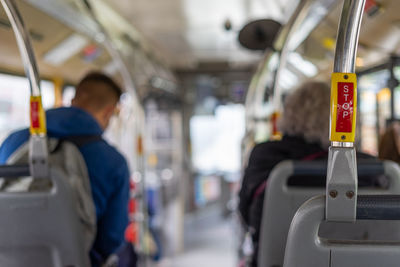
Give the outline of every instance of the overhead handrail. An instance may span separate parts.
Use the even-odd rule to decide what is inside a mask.
[[[357,193],[357,176],[356,153],[354,146],[356,127],[357,91],[357,78],[354,72],[357,47],[361,22],[365,4],[365,0],[345,0],[338,29],[334,66],[331,82],[330,127],[330,137],[331,145],[329,149],[326,194],[326,219],[329,221],[354,221],[356,217]]]
[[[41,95],[39,74],[32,46],[30,40],[29,33],[24,24],[22,17],[17,8],[16,3],[12,0],[0,0],[10,22],[17,41],[18,46],[22,59],[26,75],[29,81],[31,97],[30,100],[30,130],[31,136],[29,142],[29,162],[32,178],[48,178],[48,154],[46,138],[47,133],[46,128],[45,114],[43,109]]]
[[[279,113],[281,111],[282,93],[282,89],[280,86],[279,82],[282,78],[283,71],[286,67],[288,57],[290,52],[292,52],[318,24],[328,12],[329,8],[335,3],[335,0],[325,0],[321,1],[309,0],[300,0],[298,5],[291,18],[282,30],[275,43],[275,49],[280,52],[280,58],[274,81],[273,88],[274,95],[273,104],[275,111]]]
[[[279,85],[279,81],[281,77],[283,71],[286,66],[287,58],[288,54],[290,51],[289,43],[292,36],[296,31],[301,24],[305,17],[308,13],[312,1],[306,0],[301,0],[288,23],[287,23],[283,29],[283,33],[278,36],[277,44],[281,46],[280,49],[280,58],[274,81],[273,88],[274,95],[273,102],[273,106],[276,112],[281,112],[281,88]]]
[[[268,67],[270,63],[273,52],[266,56],[260,64],[254,76],[247,95],[246,102],[246,108],[249,110],[246,116],[248,132],[251,129],[249,120],[256,118],[257,107],[263,103],[267,82],[272,80],[270,89],[273,93],[272,101],[272,105],[273,116],[278,117],[282,109],[282,89],[279,83],[282,77],[283,70],[285,69],[289,53],[295,49],[318,24],[328,12],[329,8],[337,1],[333,0],[300,0],[290,19],[280,31],[274,44],[274,49],[279,55],[279,61],[276,67],[274,67],[273,73],[267,73],[271,71]],[[274,131],[273,135],[280,136],[279,131]]]
[[[122,77],[124,83],[127,88],[130,89],[135,100],[139,105],[138,99],[137,92],[136,92],[134,83],[128,68],[118,50],[112,41],[107,31],[104,26],[100,21],[97,16],[89,0],[82,0],[86,7],[89,13],[92,18],[97,25],[103,35],[102,41],[105,46],[113,59],[116,63],[119,71]]]
[[[141,106],[134,83],[133,79],[127,66],[123,58],[115,45],[112,41],[112,39],[104,26],[99,19],[96,13],[91,4],[90,0],[82,0],[84,4],[85,4],[90,15],[97,25],[104,36],[103,42],[106,48],[110,54],[117,64],[118,69],[122,77],[124,83],[126,87],[130,90],[135,102],[135,105]],[[140,213],[135,219],[144,225],[146,225],[143,228],[147,227],[146,206],[146,202],[144,168],[144,163],[143,142],[141,134],[138,135],[137,142],[138,169],[140,172],[140,194],[137,195],[137,201],[140,208]],[[145,232],[141,227],[139,230],[139,239],[140,241],[137,245],[136,249],[142,252],[146,249],[145,238]],[[146,260],[142,265],[147,266]],[[142,128],[138,122],[138,128]]]

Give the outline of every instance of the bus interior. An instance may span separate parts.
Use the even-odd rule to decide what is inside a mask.
[[[102,137],[124,156],[130,171],[130,199],[128,212],[130,221],[125,232],[125,241],[131,243],[138,258],[136,267],[209,267],[338,266],[398,266],[400,246],[399,226],[395,221],[400,219],[400,171],[398,163],[380,157],[381,140],[388,128],[400,122],[400,2],[396,0],[168,0],[0,0],[4,8],[0,8],[0,145],[14,131],[32,126],[32,108],[30,68],[38,72],[41,101],[44,110],[70,106],[80,79],[90,71],[99,71],[112,77],[123,89],[117,109]],[[279,124],[286,97],[300,85],[309,80],[325,81],[333,88],[349,78],[355,87],[354,114],[350,130],[344,134],[331,126],[331,136],[325,136],[330,145],[328,160],[323,163],[289,161],[281,162],[267,178],[262,219],[257,265],[253,265],[254,249],[251,229],[244,224],[238,210],[243,177],[255,144],[282,140]],[[30,250],[18,261],[18,250],[0,240],[0,266],[9,267],[25,266],[29,260],[33,266],[80,266],[55,260],[40,264],[35,262],[37,250]],[[24,234],[17,234],[19,222],[6,222],[7,212],[18,214],[18,209],[6,197],[12,193],[0,191],[0,226],[8,228],[0,231],[0,239],[22,239]],[[301,176],[319,175],[328,181],[319,188],[291,188],[286,184],[289,177],[297,174]],[[361,176],[376,175],[388,176],[389,181],[383,189],[361,188]],[[24,31],[36,64],[27,63],[16,28]],[[338,237],[329,222],[318,228],[323,220],[350,224]],[[356,150],[372,156],[376,161],[356,162]],[[337,123],[335,118],[337,103],[331,99],[331,123]],[[331,79],[332,73],[344,74],[343,78]],[[318,230],[326,232],[328,237],[318,238]],[[54,234],[43,225],[43,235]],[[20,211],[30,209],[26,199]],[[382,236],[373,229],[386,229]],[[352,243],[347,238],[362,236]],[[0,177],[7,177],[0,167]]]

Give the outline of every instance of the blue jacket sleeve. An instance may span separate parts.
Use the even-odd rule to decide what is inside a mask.
[[[4,141],[0,147],[0,164],[5,164],[10,156],[24,143],[29,139],[29,131],[30,130],[26,129],[25,130],[21,130],[14,133],[7,137]]]
[[[129,170],[124,159],[122,164],[119,168],[113,169],[112,177],[109,178],[116,182],[115,183],[114,191],[110,196],[108,200],[106,209],[101,218],[98,218],[97,232],[101,234],[98,234],[95,246],[104,259],[117,250],[123,243],[125,230],[128,224],[128,214],[129,188]]]

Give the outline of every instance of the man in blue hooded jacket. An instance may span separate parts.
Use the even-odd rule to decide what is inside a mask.
[[[83,78],[76,88],[76,94],[71,107],[53,109],[46,112],[48,136],[57,138],[99,136],[79,147],[87,166],[91,185],[92,195],[96,209],[97,227],[96,237],[90,255],[93,266],[98,266],[111,254],[117,251],[124,242],[124,232],[128,222],[129,178],[129,172],[127,164],[123,156],[113,147],[100,137],[107,127],[119,100],[122,90],[114,81],[104,74],[92,72]],[[5,164],[9,156],[29,139],[29,130],[25,129],[12,134],[5,140],[0,148],[0,164]]]

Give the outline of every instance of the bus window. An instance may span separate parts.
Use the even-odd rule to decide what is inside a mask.
[[[29,126],[29,81],[24,77],[6,74],[0,74],[0,143],[7,137],[10,132],[16,129],[27,127]],[[54,84],[49,81],[42,81],[41,86],[43,98],[43,105],[46,110],[53,107],[55,103]]]
[[[373,73],[362,75],[359,79],[359,94],[360,100],[359,109],[361,124],[361,150],[369,153],[377,156],[378,148],[379,131],[385,126],[386,119],[390,118],[390,90],[389,95],[385,87],[387,86],[387,82],[390,76],[389,70],[381,70]]]
[[[383,134],[386,129],[387,125],[386,126],[386,121],[391,118],[391,108],[390,104],[391,98],[391,92],[389,88],[383,88],[378,92],[377,96],[378,106],[378,111],[379,135]]]
[[[75,87],[71,86],[66,86],[63,91],[62,98],[62,102],[64,107],[65,106],[67,107],[71,105],[71,102],[75,95]]]
[[[233,173],[240,170],[240,146],[241,140],[244,134],[244,109],[242,105],[234,104],[217,106],[215,115],[197,115],[193,116],[190,122],[191,136],[193,148],[193,166],[200,172],[229,172]]]
[[[44,109],[46,109],[46,110],[54,107],[55,105],[55,98],[54,83],[46,80],[42,80],[40,84],[41,91],[42,95],[42,100]]]
[[[394,105],[395,119],[400,119],[400,85],[396,87],[394,91]],[[399,81],[400,83],[400,66],[398,66],[394,68],[394,75],[398,82]]]
[[[360,114],[361,112],[360,118],[362,122],[361,125],[361,150],[368,153],[373,155],[377,155],[378,151],[377,152],[378,144],[377,142],[378,138],[376,128],[377,123],[376,108],[376,93],[372,91],[364,91],[360,93]]]

